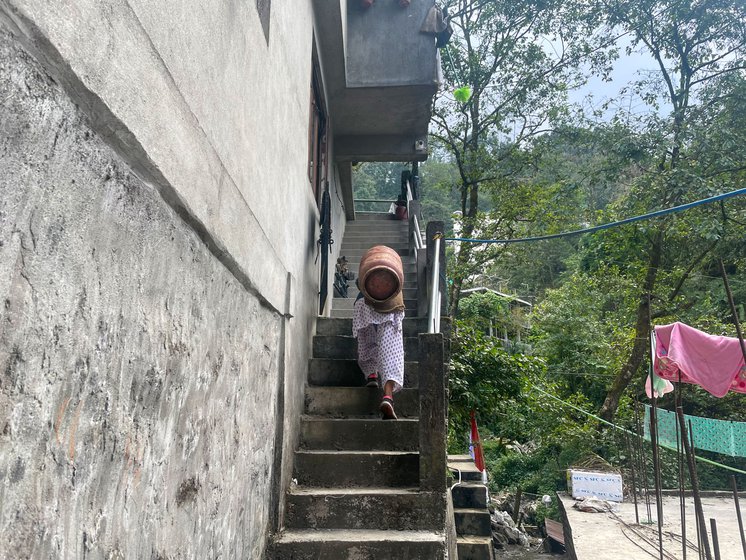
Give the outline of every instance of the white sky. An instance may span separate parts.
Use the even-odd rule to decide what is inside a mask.
[[[604,117],[609,119],[617,109],[622,108],[634,114],[648,113],[653,109],[645,104],[640,97],[635,95],[631,90],[622,92],[625,87],[639,80],[649,78],[652,73],[658,74],[658,64],[650,55],[644,52],[634,52],[628,55],[624,51],[625,45],[622,45],[620,56],[614,63],[610,82],[606,82],[598,77],[591,78],[586,85],[569,93],[569,100],[573,103],[580,104],[587,108],[601,109],[604,103],[611,101]],[[664,104],[660,107],[662,112],[668,112],[669,104]]]

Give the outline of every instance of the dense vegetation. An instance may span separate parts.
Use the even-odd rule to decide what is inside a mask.
[[[464,238],[503,239],[546,235],[610,222],[746,188],[746,6],[740,0],[614,0],[601,3],[545,0],[448,0],[455,35],[442,54],[446,82],[435,102],[430,160],[421,166],[423,207],[427,219],[441,219]],[[630,456],[624,436],[567,405],[572,405],[634,430],[634,402],[648,402],[643,390],[651,325],[681,321],[714,334],[735,336],[734,320],[724,291],[721,264],[726,272],[743,321],[746,292],[746,195],[679,213],[587,234],[529,243],[487,245],[449,244],[449,305],[455,321],[451,378],[450,445],[452,452],[466,451],[469,411],[477,412],[493,484],[541,494],[564,486],[564,469],[591,458],[625,469]],[[635,52],[649,60],[655,70],[637,74],[613,97],[572,105],[569,95],[590,79],[609,78],[616,65]],[[732,394],[718,400],[697,387],[683,388],[685,413],[746,422],[746,395]],[[357,197],[376,198],[398,192],[399,164],[364,164],[356,170]],[[462,297],[464,288],[484,287],[534,303],[528,316],[520,318],[523,344],[504,343],[499,333],[519,328],[508,296]],[[705,487],[727,487],[729,472],[702,463],[699,474]],[[664,484],[675,486],[674,455],[665,452]],[[711,459],[746,470],[746,460],[711,454]],[[673,399],[668,395],[659,404],[672,409]]]

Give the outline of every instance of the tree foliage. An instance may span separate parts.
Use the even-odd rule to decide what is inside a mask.
[[[443,55],[446,92],[467,86],[472,94],[465,103],[447,92],[437,98],[431,136],[448,152],[457,168],[460,211],[459,234],[468,238],[477,233],[484,236],[509,237],[513,235],[530,207],[517,191],[524,187],[519,178],[525,163],[521,148],[526,142],[547,130],[547,126],[562,115],[568,85],[581,80],[580,60],[599,65],[603,60],[592,47],[594,15],[586,9],[587,3],[562,0],[485,1],[475,0],[451,0],[446,3],[455,32]],[[476,252],[471,244],[462,244],[456,250],[450,274],[453,281],[449,296],[451,316],[455,316],[462,286],[472,271],[501,252],[501,247],[492,245]],[[492,194],[493,211],[485,214],[482,194]]]

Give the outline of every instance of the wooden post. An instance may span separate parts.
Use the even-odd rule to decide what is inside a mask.
[[[661,487],[660,466],[657,429],[657,398],[653,395],[650,417],[650,433],[652,446],[653,464],[653,471],[656,501],[657,522],[658,530],[659,552],[660,560],[664,558],[662,532],[663,512]]]
[[[519,486],[516,491],[516,495],[513,510],[513,520],[517,527],[519,520],[520,505],[521,503],[522,490]]]
[[[710,518],[711,530],[713,542],[713,548],[714,552],[715,560],[721,560],[718,535],[717,530],[717,524],[715,518]]]
[[[690,445],[687,426],[682,407],[677,405],[676,412],[687,461],[691,484],[695,508],[695,513],[703,545],[706,560],[713,560],[709,543],[699,490],[696,466],[694,462],[693,451]]]
[[[740,324],[737,311],[735,307],[734,301],[722,259],[720,259],[719,264],[724,284],[724,286],[733,317],[733,319],[744,360],[746,361],[746,342],[745,344]]]
[[[632,446],[630,442],[629,435],[625,432],[625,440],[627,445],[628,453],[630,461],[632,484],[632,493],[635,511],[635,516],[636,522],[639,526],[639,517],[637,497],[636,471],[635,466],[635,461],[636,459],[633,452]]]
[[[746,560],[746,537],[744,534],[744,527],[740,507],[739,501],[738,490],[735,475],[731,475],[731,482],[733,493],[737,517],[740,538],[744,555],[744,560]]]

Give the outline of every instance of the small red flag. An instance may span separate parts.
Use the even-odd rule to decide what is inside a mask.
[[[473,454],[475,463],[478,470],[483,471],[485,470],[485,464],[481,441],[479,435],[474,411],[471,411],[470,415],[471,421],[471,427],[470,438],[473,449]]]

